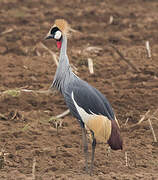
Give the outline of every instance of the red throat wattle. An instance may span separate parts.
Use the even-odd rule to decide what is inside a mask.
[[[57,48],[60,49],[62,44],[62,42],[61,41],[57,41]]]

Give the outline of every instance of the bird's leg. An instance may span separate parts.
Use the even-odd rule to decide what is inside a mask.
[[[88,172],[88,145],[86,133],[85,127],[82,127],[82,137],[84,150],[85,162],[85,167],[87,174]]]
[[[92,150],[91,161],[90,174],[91,175],[93,169],[94,159],[95,150],[96,144],[96,140],[94,136],[94,132],[91,131],[92,137]]]

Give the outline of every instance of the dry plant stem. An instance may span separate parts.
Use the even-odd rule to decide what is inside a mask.
[[[150,110],[149,110],[145,113],[146,114],[142,116],[142,117],[137,124],[139,124],[147,117],[150,112]]]
[[[56,54],[47,47],[41,42],[40,41],[39,45],[49,52],[51,54],[56,65],[58,66],[58,62]]]
[[[128,162],[127,151],[125,151],[125,165],[128,166]]]
[[[151,119],[153,119],[158,120],[158,118],[152,116]]]
[[[37,56],[41,56],[41,54],[37,49],[36,52]]]
[[[35,180],[36,176],[35,178],[35,174],[36,168],[35,170],[36,164],[36,160],[35,156],[33,160],[32,171],[32,180]]]
[[[56,116],[57,119],[61,118],[69,114],[70,112],[69,108],[68,110],[67,110],[60,114]]]
[[[13,115],[11,119],[11,120],[15,119],[16,116],[18,112],[19,111],[15,110]]]
[[[148,114],[148,117],[150,117],[150,121],[152,119],[158,120],[158,118],[154,116],[157,116],[158,109],[152,113],[153,114],[149,116]]]
[[[157,114],[158,110],[158,108],[153,114],[152,116],[155,116]]]
[[[123,55],[115,46],[111,45],[110,45],[122,59],[123,60],[136,72],[140,72],[139,71],[128,59],[126,59]]]
[[[111,15],[109,19],[109,24],[112,24],[114,19],[112,15]]]
[[[154,140],[154,142],[157,142],[157,139],[152,125],[150,118],[148,120],[153,136]]]
[[[96,52],[96,53],[102,50],[103,49],[97,46],[90,46],[88,47],[85,49],[84,48],[84,52],[94,52],[92,53]]]
[[[125,123],[125,127],[126,126],[129,120],[129,119],[128,117]]]
[[[151,51],[149,43],[149,41],[146,41],[146,47],[148,55],[148,58],[151,58]]]
[[[78,32],[80,32],[72,28],[69,29],[69,30],[74,33]]]
[[[22,92],[30,92],[35,93],[48,94],[52,93],[52,90],[48,89],[49,90],[34,90],[24,89],[19,90]]]
[[[20,89],[14,90],[20,93],[22,92],[29,93],[38,94],[42,94],[49,95],[50,94],[55,95],[57,91],[56,90],[51,88],[52,89],[44,90],[36,90],[24,89]],[[6,94],[7,94],[8,90],[5,91],[1,92],[0,91],[0,96],[2,96]],[[0,113],[0,117],[3,117],[1,115]]]
[[[0,113],[0,118],[5,119],[6,119],[8,118],[4,115]]]
[[[88,58],[88,66],[90,73],[90,74],[94,74],[93,63],[92,59],[90,58]]]
[[[11,28],[9,29],[8,29],[0,33],[2,35],[9,33],[10,33],[15,29]]]

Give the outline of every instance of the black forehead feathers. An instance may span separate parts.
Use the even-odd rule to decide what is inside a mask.
[[[53,34],[58,31],[60,31],[58,27],[54,27],[52,28],[50,33]]]

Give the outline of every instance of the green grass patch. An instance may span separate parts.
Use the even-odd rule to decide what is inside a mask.
[[[8,95],[14,97],[18,97],[20,95],[20,91],[18,90],[12,89],[14,90],[8,90],[3,93],[6,95]]]
[[[27,124],[21,129],[23,132],[29,130],[30,126],[31,125]]]

